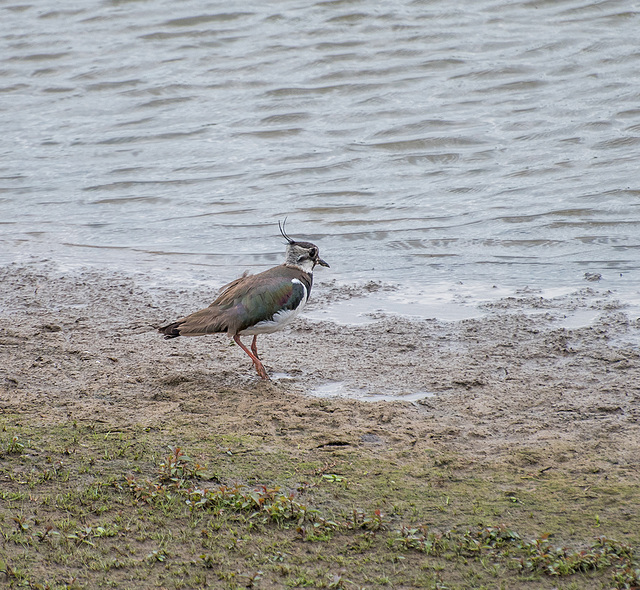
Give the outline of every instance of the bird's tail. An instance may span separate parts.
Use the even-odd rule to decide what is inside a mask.
[[[185,322],[179,321],[160,328],[157,330],[161,333],[165,334],[165,339],[170,339],[175,338],[180,336],[180,326]]]

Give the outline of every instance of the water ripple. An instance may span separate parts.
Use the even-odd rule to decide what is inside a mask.
[[[636,86],[640,13],[627,4],[589,0],[509,2],[505,0],[482,0],[464,5],[437,0],[427,3],[408,0],[384,6],[341,0],[270,4],[250,1],[237,10],[220,1],[184,0],[178,14],[170,1],[96,3],[80,7],[52,7],[39,1],[2,7],[4,52],[0,56],[0,123],[4,131],[0,143],[0,259],[10,260],[33,247],[62,257],[156,264],[164,255],[167,264],[212,265],[220,273],[225,259],[244,266],[277,258],[277,221],[288,215],[292,233],[322,240],[335,277],[414,282],[453,280],[560,283],[582,280],[585,269],[618,283],[640,269],[640,193],[636,173],[640,150],[640,94]]]

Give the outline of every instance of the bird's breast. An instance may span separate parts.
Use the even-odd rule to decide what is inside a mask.
[[[271,318],[259,321],[255,324],[244,329],[239,332],[240,335],[255,335],[272,333],[281,330],[295,319],[305,306],[308,292],[306,287],[300,280],[293,278],[292,283],[301,285],[304,290],[304,295],[301,299],[297,307],[292,309],[283,309],[275,312]]]

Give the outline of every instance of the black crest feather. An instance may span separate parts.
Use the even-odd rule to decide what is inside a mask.
[[[288,217],[284,217],[286,218],[281,222],[279,221],[278,223],[281,235],[286,239],[289,244],[294,244],[296,240],[294,240],[287,235],[285,231],[285,225],[287,218]]]

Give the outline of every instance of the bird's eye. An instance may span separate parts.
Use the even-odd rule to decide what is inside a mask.
[[[314,259],[317,254],[317,250],[315,248],[311,248],[309,251],[309,256]]]

